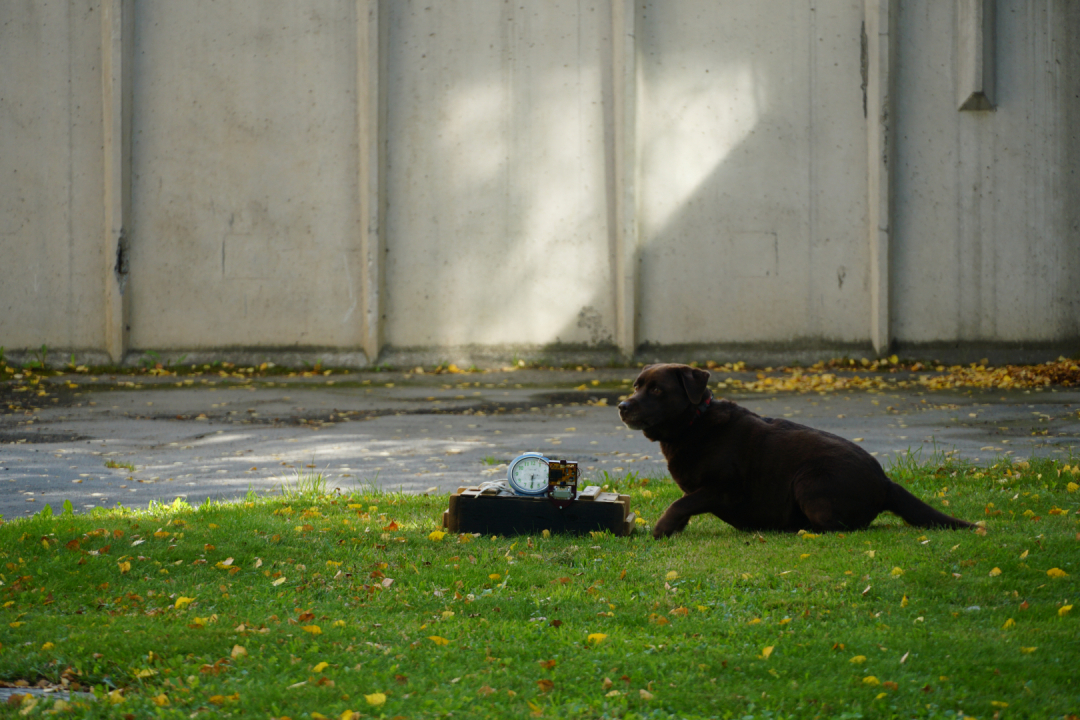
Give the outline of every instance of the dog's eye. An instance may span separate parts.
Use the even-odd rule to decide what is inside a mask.
[[[660,387],[655,386],[651,388],[650,388],[649,392],[654,395],[662,395],[662,391]]]

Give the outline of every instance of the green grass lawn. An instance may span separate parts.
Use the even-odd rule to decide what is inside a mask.
[[[985,532],[925,531],[883,515],[869,531],[816,535],[740,534],[714,518],[698,517],[683,534],[657,543],[642,525],[634,536],[472,537],[438,533],[446,497],[387,494],[321,495],[318,481],[286,496],[231,504],[156,506],[147,511],[42,514],[0,524],[0,680],[56,683],[94,692],[101,699],[14,704],[0,710],[13,716],[166,717],[222,716],[284,717],[810,718],[1058,717],[1080,713],[1080,608],[1074,611],[1080,575],[1080,496],[1068,483],[1079,479],[1050,460],[980,468],[954,463],[893,467],[892,476],[957,517],[986,521]],[[680,493],[670,480],[630,478],[617,484],[649,523]]]

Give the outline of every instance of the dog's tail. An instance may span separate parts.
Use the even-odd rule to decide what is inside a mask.
[[[884,509],[894,513],[910,524],[918,527],[956,529],[974,527],[972,523],[946,515],[920,500],[897,483],[889,481],[886,491],[886,501]]]

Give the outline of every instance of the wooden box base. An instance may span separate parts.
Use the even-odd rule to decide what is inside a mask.
[[[565,508],[559,508],[546,498],[537,498],[481,494],[477,488],[461,488],[449,498],[449,508],[443,514],[443,525],[449,532],[494,535],[540,534],[545,529],[553,533],[584,534],[593,531],[610,531],[613,535],[624,536],[633,533],[635,516],[630,510],[630,496],[598,492],[599,488],[591,487],[582,492],[578,499]]]

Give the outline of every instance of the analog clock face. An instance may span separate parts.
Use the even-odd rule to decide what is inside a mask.
[[[541,494],[546,491],[548,483],[548,460],[536,453],[530,453],[521,456],[512,463],[508,470],[508,480],[512,488],[516,491],[523,494]]]

